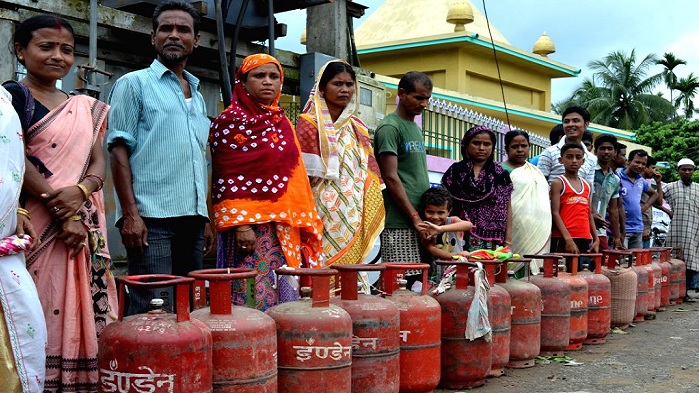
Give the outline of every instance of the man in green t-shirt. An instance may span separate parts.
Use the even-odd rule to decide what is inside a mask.
[[[427,105],[432,92],[432,83],[428,76],[421,72],[411,71],[404,75],[399,82],[398,91],[399,102],[395,111],[384,118],[375,133],[374,148],[381,174],[386,187],[383,191],[383,196],[386,212],[385,228],[381,235],[381,254],[382,262],[420,263],[420,240],[429,237],[429,227],[422,220],[417,210],[421,196],[429,187],[424,140],[421,128],[414,122],[415,116],[420,115]],[[409,280],[410,285],[418,276],[409,271],[406,275],[414,278]]]

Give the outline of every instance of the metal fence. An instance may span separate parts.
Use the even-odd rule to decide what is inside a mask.
[[[303,108],[301,104],[297,102],[288,102],[280,105],[284,108],[284,113],[291,122],[296,126],[298,118],[300,115]]]
[[[461,160],[461,152],[460,143],[465,132],[473,126],[484,125],[495,131],[497,139],[495,155],[498,162],[504,160],[505,155],[504,136],[508,129],[503,121],[485,115],[444,100],[431,98],[428,107],[423,113],[422,118],[427,154],[455,160]],[[549,140],[527,130],[530,138],[530,157],[537,155],[551,144]],[[514,126],[510,126],[511,129],[521,129]]]
[[[469,128],[479,125],[486,125],[495,131],[497,139],[496,148],[496,160],[503,161],[505,156],[504,136],[507,130],[506,125],[503,121],[485,115],[444,100],[431,98],[427,109],[422,114],[422,127],[424,131],[427,154],[455,160],[461,160],[461,154],[460,143],[463,136]],[[530,156],[534,157],[550,145],[549,140],[526,130],[522,130],[528,132],[530,139]],[[302,109],[298,102],[287,102],[283,104],[286,116],[295,124]],[[512,129],[521,129],[511,125]]]

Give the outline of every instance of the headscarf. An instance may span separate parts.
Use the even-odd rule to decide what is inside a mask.
[[[278,67],[283,81],[283,69],[277,59],[264,53],[246,57],[237,72],[231,105],[213,121],[210,132],[210,142],[212,153],[212,197],[215,221],[218,231],[241,225],[274,222],[288,267],[298,267],[303,259],[302,250],[312,266],[318,266],[322,249],[321,233],[322,227],[315,208],[312,194],[293,127],[278,105],[281,92],[270,105],[263,105],[252,98],[243,88],[241,80],[243,75],[260,66],[271,63]]]
[[[381,191],[382,184],[367,127],[355,114],[357,110],[357,94],[355,94],[334,123],[326,102],[320,91],[320,80],[329,64],[338,62],[348,64],[340,60],[334,60],[325,64],[317,74],[317,80],[297,124],[297,131],[308,175],[323,180],[314,183],[313,188],[318,210],[322,216],[324,227],[326,266],[336,263],[349,264],[362,263],[372,248],[375,240],[383,229],[385,213]],[[354,180],[355,191],[350,195],[344,195],[342,190],[347,190],[346,184],[342,182],[341,177]],[[345,142],[352,133],[356,138],[356,142],[344,145],[346,150],[350,146],[357,146],[350,152],[342,149],[343,137]]]
[[[486,126],[476,126],[468,130],[461,141],[462,161],[453,164],[445,173],[442,178],[442,183],[452,196],[454,200],[454,211],[462,218],[470,221],[475,225],[470,234],[481,240],[503,242],[507,220],[507,208],[513,188],[512,182],[508,174],[502,167],[500,163],[494,162],[495,143],[493,146],[493,151],[480,171],[478,178],[474,177],[473,162],[468,153],[468,145],[475,136],[482,133],[487,133],[492,141],[496,140],[494,132]]]
[[[324,97],[319,90],[320,79],[330,63],[337,62],[346,63],[340,60],[327,62],[318,73],[318,77],[302,112],[317,123],[317,134],[314,138],[318,145],[317,152],[311,152],[302,139],[302,146],[304,154],[304,160],[309,176],[321,177],[326,179],[337,180],[339,175],[338,142],[338,131],[353,119],[361,129],[366,130],[366,126],[357,118],[353,118],[357,110],[357,91],[352,97],[350,101],[336,121],[333,121]],[[368,139],[368,131],[366,134]]]

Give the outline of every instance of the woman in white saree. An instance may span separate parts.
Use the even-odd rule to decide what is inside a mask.
[[[26,268],[24,250],[32,247],[30,238],[39,239],[28,221],[29,213],[17,206],[23,178],[25,161],[22,130],[20,121],[13,108],[10,93],[0,86],[0,388],[1,392],[22,393],[38,393],[43,391],[45,371],[45,350],[47,334],[43,312],[33,280]],[[38,239],[32,246],[37,245]]]
[[[503,164],[503,168],[509,172],[514,186],[511,198],[512,214],[512,243],[511,247],[514,252],[521,255],[530,254],[540,254],[549,252],[549,247],[552,223],[549,196],[549,184],[538,168],[527,161],[529,154],[530,147],[528,134],[524,131],[518,130],[511,130],[505,136],[505,143],[508,159]],[[541,260],[533,260],[530,267],[532,274],[538,274],[541,264]],[[511,266],[511,270],[519,270],[520,266]]]

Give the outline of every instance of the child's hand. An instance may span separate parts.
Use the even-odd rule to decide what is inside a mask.
[[[624,250],[626,249],[623,243],[623,239],[618,238],[614,238],[614,249],[619,250]]]
[[[429,241],[432,237],[430,234],[429,228],[426,221],[418,221],[420,222],[415,222],[413,223],[414,227],[418,233],[421,240],[424,241]]]
[[[434,237],[439,234],[442,233],[441,227],[434,224],[428,221],[424,221],[425,225],[426,223],[425,229],[428,233],[430,238]]]
[[[566,253],[580,254],[580,252],[577,246],[573,240],[574,239],[569,239],[565,241],[565,249]]]
[[[596,213],[592,215],[595,222],[596,228],[605,228],[605,229],[609,227],[609,224],[600,214]]]

